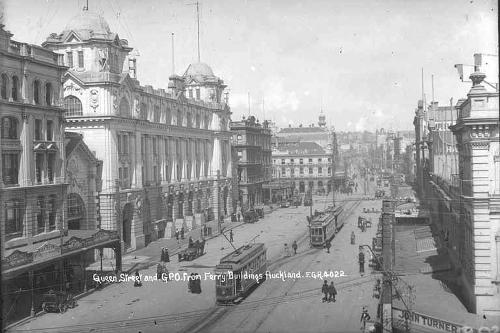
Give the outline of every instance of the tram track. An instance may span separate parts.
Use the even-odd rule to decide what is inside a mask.
[[[272,307],[266,313],[257,323],[256,331],[265,321],[276,308],[285,301],[294,301],[306,299],[310,297],[316,297],[320,294],[317,288],[308,291],[309,294],[299,295],[296,293],[289,294],[289,292],[295,285],[298,280],[297,278],[286,288],[285,292],[279,295],[261,300],[249,301],[245,301],[241,304],[229,307],[216,307],[210,311],[203,319],[183,330],[182,332],[191,332],[195,333],[200,332],[207,332],[218,320],[231,313],[240,312],[246,312],[252,310],[257,310],[268,306]],[[283,255],[281,252],[277,256],[271,259],[267,270],[273,270],[293,260],[297,260],[297,257],[293,257],[283,260]],[[355,209],[362,203],[363,198],[351,201],[352,205],[347,209],[344,210],[342,218],[346,219],[354,213]],[[307,231],[299,237],[297,243],[302,245],[309,237],[309,232]],[[241,330],[251,317],[247,317],[235,327],[236,331]],[[308,261],[302,271],[307,271],[312,264],[317,261],[307,257]],[[306,253],[316,253],[316,257],[320,254],[319,249],[309,249]],[[303,259],[292,266],[296,268],[299,263],[302,268],[305,255]],[[339,283],[339,288],[343,287]],[[355,281],[351,279],[349,282]],[[370,282],[374,279],[369,279]]]
[[[193,321],[180,332],[208,332],[212,326],[227,314],[247,312],[267,308],[266,313],[259,321],[255,331],[260,327],[276,308],[279,304],[303,301],[312,298],[320,297],[322,292],[317,288],[298,291],[290,293],[298,280],[296,278],[280,295],[251,300],[245,300],[242,304],[227,307],[217,306],[206,309],[173,314],[128,319],[124,320],[88,323],[69,326],[47,327],[40,329],[33,328],[26,330],[12,329],[13,332],[114,332],[131,332],[146,328],[160,328],[168,325],[177,324],[181,325],[187,321]],[[306,269],[316,262],[315,257],[309,256],[313,254],[320,255],[320,249],[311,248],[301,252],[299,255],[284,259],[282,252],[271,260],[267,269],[271,271],[302,256],[301,260],[293,265],[293,268],[307,260]],[[336,284],[337,289],[341,290],[372,282],[376,276],[372,275],[348,280]],[[344,218],[348,218],[363,200],[353,200],[349,208],[345,210]],[[299,244],[304,244],[308,238],[308,233],[306,232],[297,239]],[[238,328],[242,327],[246,321],[239,323]]]

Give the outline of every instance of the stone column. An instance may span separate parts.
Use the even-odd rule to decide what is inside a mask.
[[[141,148],[142,150],[141,140],[141,136],[140,132],[136,132],[134,138],[135,152],[134,157],[135,167],[135,180],[134,178],[135,187],[140,188],[142,187],[142,176],[143,178],[142,171],[142,155]]]
[[[18,182],[20,186],[31,186],[32,184],[33,175],[32,170],[34,170],[33,157],[32,140],[31,136],[33,131],[31,129],[30,118],[32,118],[29,114],[23,113],[22,116],[22,127],[20,135],[21,143],[23,150],[21,154],[21,158],[19,166],[19,175]]]

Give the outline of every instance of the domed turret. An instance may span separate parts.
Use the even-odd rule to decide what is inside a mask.
[[[93,34],[107,35],[111,33],[111,31],[108,24],[102,16],[96,13],[90,11],[84,10],[73,17],[69,22],[65,28],[65,30],[80,31],[85,30],[94,32]]]

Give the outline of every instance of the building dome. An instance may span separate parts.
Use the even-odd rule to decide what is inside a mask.
[[[185,76],[208,76],[213,77],[214,75],[212,70],[209,65],[199,62],[201,63],[196,63],[190,64],[186,71]]]
[[[65,30],[71,30],[75,31],[84,30],[91,30],[94,34],[98,34],[107,35],[111,33],[109,26],[102,16],[96,13],[85,10],[78,14],[73,17],[66,26]]]

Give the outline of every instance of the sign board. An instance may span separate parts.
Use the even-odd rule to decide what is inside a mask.
[[[17,250],[16,250],[8,256],[2,260],[2,268],[3,270],[7,270],[11,268],[24,265],[33,262],[33,253],[24,252]]]
[[[407,325],[410,327],[415,327],[415,326],[424,328],[427,330],[432,330],[438,332],[447,332],[458,333],[462,332],[461,328],[464,326],[454,323],[439,319],[413,311],[404,310],[393,307],[392,309],[394,326],[403,327]]]

